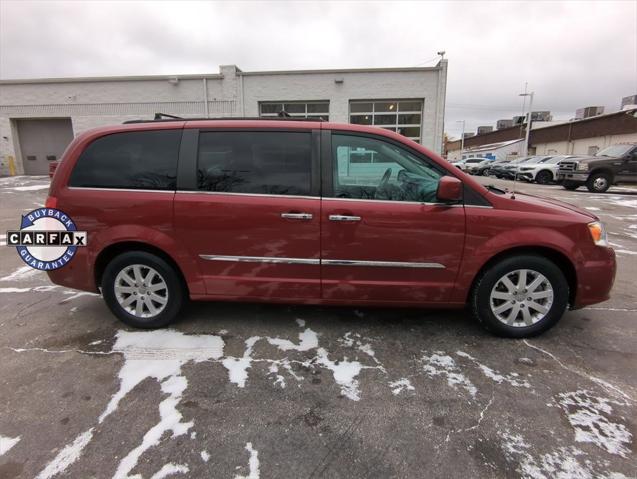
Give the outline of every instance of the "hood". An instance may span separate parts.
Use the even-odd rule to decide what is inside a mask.
[[[580,156],[576,156],[562,161],[567,162],[588,162],[597,160],[612,159],[611,157],[605,157],[586,155],[582,155]]]
[[[516,205],[522,209],[526,210],[530,207],[537,211],[552,214],[576,214],[584,217],[587,222],[600,220],[600,219],[589,211],[568,203],[550,198],[523,193],[515,192],[515,199],[511,199],[510,193],[503,195],[496,195],[500,201],[505,200],[507,209],[517,209]]]

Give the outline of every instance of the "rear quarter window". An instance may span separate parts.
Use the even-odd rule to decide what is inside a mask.
[[[174,190],[176,186],[176,178],[178,155],[182,130],[156,130],[154,131],[126,132],[112,134],[95,140],[82,153],[73,170],[69,183],[70,187],[84,187],[163,190]]]

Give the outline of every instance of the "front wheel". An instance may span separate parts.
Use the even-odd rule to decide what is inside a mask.
[[[535,181],[539,184],[548,184],[553,180],[553,176],[551,172],[547,170],[543,170],[539,172],[538,172],[536,176]]]
[[[590,192],[597,193],[604,193],[610,188],[611,184],[611,179],[609,174],[603,173],[595,173],[590,175],[586,184],[587,188]]]
[[[530,337],[540,334],[554,326],[566,311],[569,297],[569,286],[560,268],[553,262],[541,256],[529,255],[508,257],[491,266],[480,275],[471,294],[471,307],[474,316],[486,329],[499,336],[518,338]]]
[[[141,251],[131,251],[117,256],[107,265],[102,278],[102,290],[104,299],[111,310],[121,321],[133,327],[146,329],[163,327],[174,320],[182,307],[185,295],[185,290],[178,272],[165,260],[155,255]]]

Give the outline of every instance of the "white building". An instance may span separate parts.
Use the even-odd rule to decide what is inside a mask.
[[[325,119],[335,122],[370,124],[397,131],[438,152],[442,149],[447,69],[447,61],[442,59],[436,67],[253,72],[244,72],[233,65],[221,66],[219,74],[157,76],[0,80],[0,174],[5,173],[10,160],[14,163],[18,174],[47,174],[49,161],[58,159],[73,136],[89,128],[141,118],[149,119],[158,112],[185,117],[252,117],[274,115],[283,109],[293,116]]]
[[[499,160],[518,156],[520,155],[524,145],[524,141],[521,139],[493,143],[465,148],[464,151],[457,150],[449,151],[447,159],[449,161],[456,161],[461,159],[477,157],[486,159]]]

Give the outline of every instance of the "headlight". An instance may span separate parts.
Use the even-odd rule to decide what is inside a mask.
[[[588,163],[584,163],[582,162],[577,164],[577,171],[588,171],[589,167]]]
[[[608,246],[607,235],[604,227],[601,222],[593,222],[588,224],[589,231],[592,238],[595,244],[599,246]]]
[[[531,167],[524,167],[519,169],[522,171],[531,171],[535,168]]]

